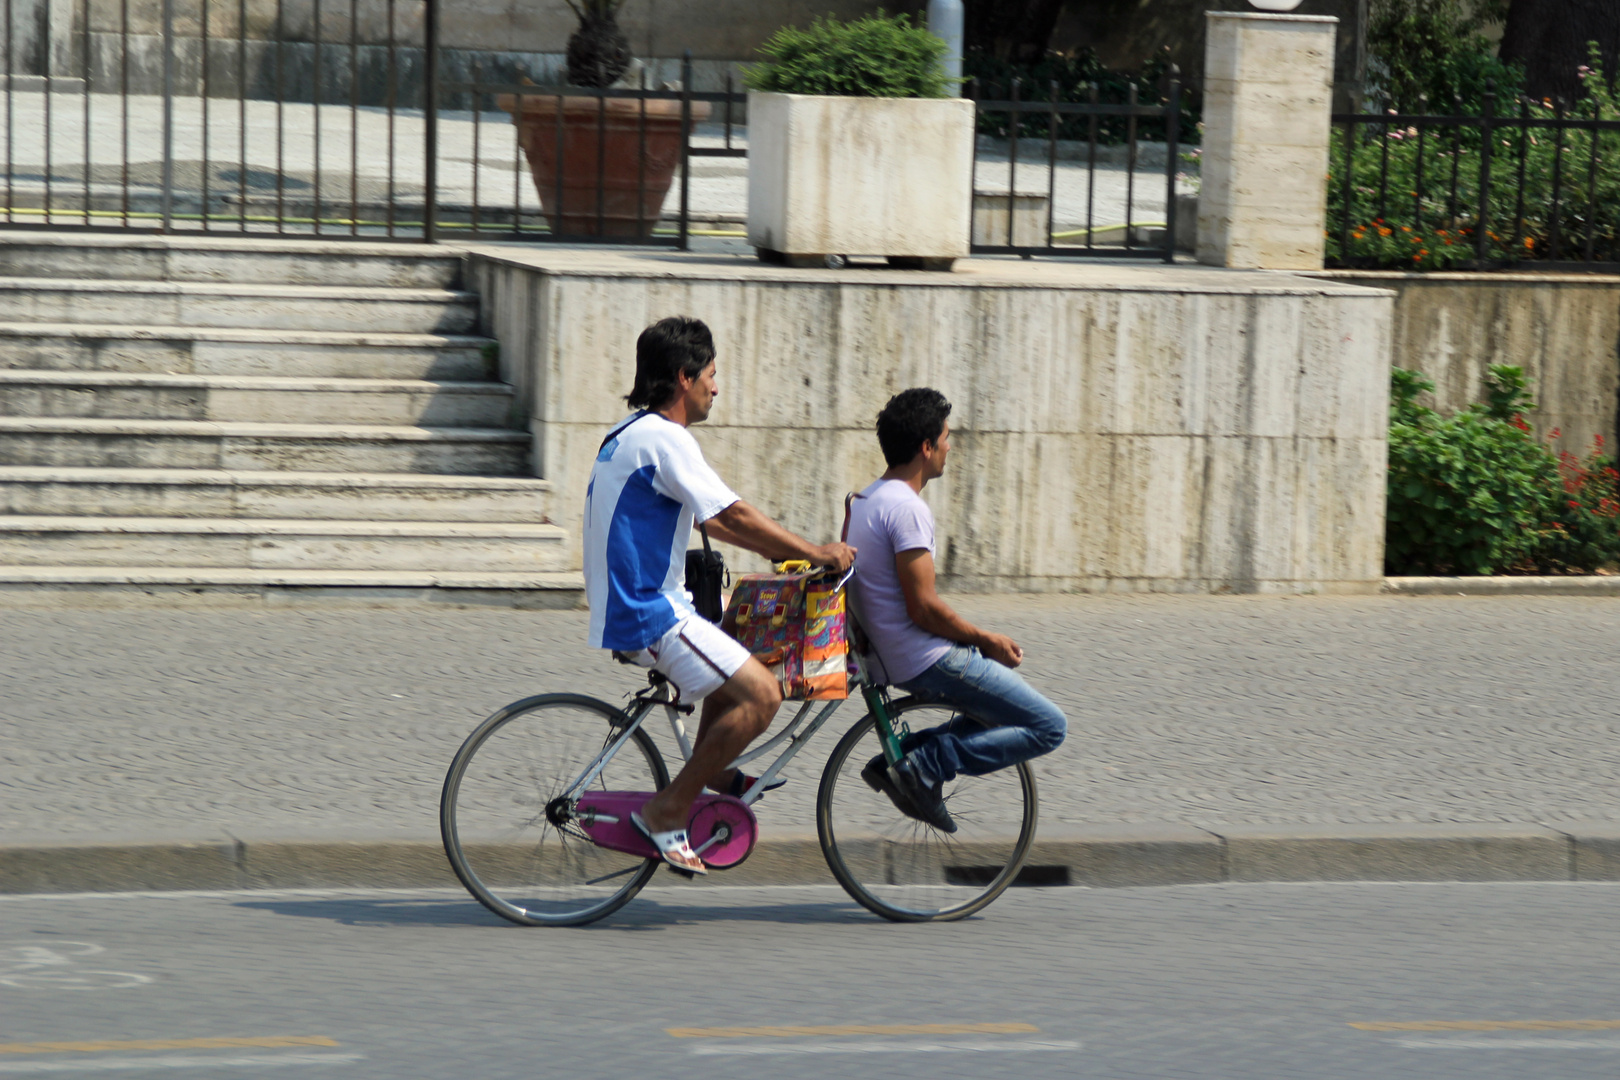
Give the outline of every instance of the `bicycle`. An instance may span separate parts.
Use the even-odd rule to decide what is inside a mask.
[[[625,710],[585,694],[555,693],[524,698],[494,713],[473,731],[451,762],[441,798],[441,834],[450,865],[468,891],[495,914],[521,925],[575,926],[607,917],[628,903],[650,880],[663,860],[629,822],[629,814],[669,782],[669,772],[644,723],[657,708],[664,708],[683,759],[692,753],[682,716],[694,711],[656,671]],[[833,876],[857,903],[881,917],[898,922],[952,921],[980,911],[1011,885],[1027,857],[1036,827],[1038,804],[1034,775],[1026,762],[983,776],[959,775],[943,792],[959,832],[949,835],[905,815],[861,777],[860,770],[878,752],[891,764],[900,758],[915,720],[919,730],[945,724],[979,723],[959,709],[910,697],[892,700],[852,648],[851,691],[858,690],[869,711],[844,734],[825,766],[817,793],[816,822],[820,846]],[[688,828],[691,844],[712,871],[740,866],[759,837],[751,803],[844,703],[804,701],[785,729],[732,762],[738,768],[788,744],[741,798],[706,793],[696,801]]]

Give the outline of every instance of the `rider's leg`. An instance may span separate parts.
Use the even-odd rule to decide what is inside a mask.
[[[668,786],[645,804],[640,813],[650,830],[657,832],[686,828],[692,804],[704,788],[725,772],[732,761],[769,727],[782,700],[778,682],[758,660],[751,658],[705,700],[704,713],[690,759]]]
[[[902,749],[933,779],[949,782],[958,772],[981,775],[1048,753],[1064,741],[1067,721],[1059,708],[1028,685],[1015,671],[980,654],[976,648],[958,646],[925,672],[901,686],[923,698],[960,707],[991,726],[982,726],[963,717],[937,728],[915,733]]]

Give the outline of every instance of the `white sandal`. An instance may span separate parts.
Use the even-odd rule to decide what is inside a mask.
[[[685,829],[655,832],[648,827],[638,811],[632,811],[630,815],[631,823],[658,851],[662,859],[676,871],[687,876],[706,875],[707,867],[692,849]]]

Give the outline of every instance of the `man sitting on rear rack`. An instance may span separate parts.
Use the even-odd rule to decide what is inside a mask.
[[[590,644],[613,651],[666,677],[684,701],[704,699],[701,721],[690,758],[671,783],[631,818],[669,864],[687,875],[707,873],[685,833],[693,802],[707,785],[723,791],[731,787],[730,762],[768,728],[782,699],[775,677],[734,640],[697,614],[683,587],[686,553],[694,520],[704,524],[715,537],[773,559],[802,559],[844,571],[854,562],[854,549],[844,544],[812,545],[737,497],[709,467],[688,427],[709,417],[717,393],[712,335],[704,322],[672,316],[649,327],[638,337],[635,380],[627,402],[639,411],[615,427],[603,442],[591,472],[585,507],[584,569],[590,613]]]
[[[913,387],[893,397],[877,417],[877,436],[889,470],[852,500],[847,541],[862,553],[850,591],[850,603],[873,651],[866,659],[875,680],[965,711],[945,725],[913,734],[900,744],[904,757],[891,768],[879,754],[861,772],[868,785],[887,794],[901,811],[948,833],[957,831],[941,791],[958,774],[983,775],[1050,752],[1063,742],[1067,724],[1063,713],[1012,670],[1022,662],[1023,650],[1009,637],[980,629],[958,615],[935,591],[934,516],[919,495],[927,482],[942,476],[949,450],[949,403],[937,390]]]

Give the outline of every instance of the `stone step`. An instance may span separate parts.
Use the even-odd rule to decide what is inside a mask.
[[[405,473],[342,473],[0,466],[0,514],[59,516],[266,518],[340,520],[545,523],[549,510],[551,483],[535,478],[422,475]]]
[[[567,569],[566,533],[554,526],[542,524],[137,517],[117,518],[0,515],[0,566],[220,567],[275,570],[553,572]]]
[[[492,382],[435,382],[418,380],[330,379],[91,372],[0,371],[0,415],[67,418],[72,417],[238,421],[281,423],[342,423],[471,427],[511,426],[514,393],[509,385]]]
[[[360,425],[282,424],[206,421],[0,417],[0,465],[180,469],[268,470],[331,472],[466,474],[488,476],[528,475],[529,434],[508,429]]]
[[[79,232],[8,231],[0,237],[0,276],[53,278],[421,288],[449,289],[461,284],[462,256],[458,250],[434,245],[220,237],[135,236],[126,233],[107,235]]]
[[[583,578],[577,571],[505,573],[483,571],[279,570],[204,567],[54,566],[0,566],[0,606],[56,609],[77,601],[96,606],[151,606],[167,610],[179,605],[217,606],[356,603],[365,605],[502,606],[525,610],[570,609],[583,606]]]
[[[271,329],[293,326],[306,330],[460,334],[476,329],[477,295],[453,290],[392,288],[106,280],[74,280],[40,277],[0,278],[0,321],[152,324]]]
[[[456,380],[470,381],[496,378],[496,343],[490,339],[466,335],[180,327],[141,324],[0,322],[0,370],[74,370],[340,378],[353,377]]]

